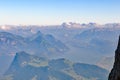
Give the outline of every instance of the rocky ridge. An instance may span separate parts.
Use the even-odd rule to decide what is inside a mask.
[[[116,50],[115,53],[115,60],[113,68],[111,71],[111,74],[110,72],[108,80],[120,80],[120,36],[119,38],[118,45]]]

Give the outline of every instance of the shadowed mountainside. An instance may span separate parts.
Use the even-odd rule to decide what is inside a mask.
[[[115,52],[115,60],[113,68],[111,71],[111,73],[109,75],[109,79],[107,80],[120,80],[120,38],[119,36],[118,46]]]

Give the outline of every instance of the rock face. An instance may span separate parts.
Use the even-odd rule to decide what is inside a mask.
[[[111,71],[111,73],[109,75],[109,79],[107,80],[120,80],[120,36],[119,39],[118,46],[115,52],[115,60],[113,68]]]

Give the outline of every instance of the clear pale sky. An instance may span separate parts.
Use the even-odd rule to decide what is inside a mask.
[[[29,25],[27,24],[38,25],[45,25],[60,24],[63,22],[72,22],[83,23],[94,22],[102,24],[105,23],[109,23],[120,22],[120,0],[0,0],[0,25],[9,24],[22,24]]]

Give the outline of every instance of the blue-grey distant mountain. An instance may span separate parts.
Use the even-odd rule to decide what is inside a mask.
[[[34,53],[36,50],[36,53],[40,53],[41,52],[45,54],[47,57],[47,53],[48,55],[51,54],[51,55],[54,54],[54,55],[60,53],[65,53],[63,52],[67,51],[68,47],[66,47],[66,45],[61,42],[61,41],[56,39],[51,35],[47,34],[47,35],[42,34],[39,30],[36,34],[31,37],[30,38],[30,44],[32,45],[33,49],[35,49]]]
[[[74,44],[71,43],[72,47],[76,47],[76,49],[80,52],[81,52],[82,57],[88,55],[86,54],[90,54],[89,57],[90,57],[94,60],[90,62],[92,62],[96,60],[96,62],[97,62],[104,57],[108,56],[112,56],[115,50],[117,40],[120,33],[120,26],[118,27],[111,27],[107,26],[109,27],[99,27],[91,29],[89,29],[79,33],[80,34],[76,34],[73,39]],[[85,59],[84,57],[85,61],[87,58]]]
[[[100,25],[95,23],[83,24],[70,23],[68,24],[65,23],[59,26],[47,27],[42,27],[40,28],[42,32],[48,34],[48,33],[53,35],[58,39],[60,40],[69,47],[68,55],[66,55],[64,56],[74,61],[78,62],[76,61],[87,63],[91,63],[96,64],[96,62],[97,62],[104,57],[111,56],[109,57],[113,56],[114,51],[117,43],[116,44],[119,35],[120,33],[120,25],[119,23],[115,23]],[[78,27],[75,27],[76,26]]]
[[[34,35],[28,38],[26,38],[16,35],[6,32],[0,32],[0,45],[1,43],[0,47],[1,53],[4,54],[16,53],[18,51],[22,51],[33,52],[42,53],[41,55],[45,53],[47,54],[50,53],[59,53],[63,52],[64,53],[67,49],[66,45],[61,42],[61,41],[56,39],[51,35],[46,35],[42,34],[40,31],[38,32]]]
[[[68,49],[68,47],[59,40],[58,40],[51,35],[47,34],[48,35],[42,34],[39,30],[36,34],[32,35],[30,36],[32,37],[26,37],[26,38],[21,36],[6,32],[0,32],[0,64],[3,64],[1,65],[0,66],[0,76],[2,72],[3,74],[4,68],[6,69],[8,65],[9,65],[12,60],[13,56],[14,58],[15,53],[21,51],[25,51],[31,54],[34,54],[38,56],[43,56],[48,58],[48,57],[50,58],[64,54],[64,51],[65,53]],[[4,57],[5,59],[2,58]]]
[[[9,68],[4,75],[4,78],[1,80],[94,80],[92,79],[97,80],[105,80],[107,79],[108,71],[97,66],[93,65],[86,64],[80,63],[73,63],[68,60],[64,59],[65,58],[59,59],[49,60],[41,57],[37,57],[32,55],[30,55],[24,52],[18,52],[20,53],[16,53],[16,55],[12,63]]]
[[[98,64],[99,61],[101,61],[108,62],[106,58],[105,60],[100,60],[104,57],[112,57],[115,50],[117,42],[119,33],[120,35],[120,24],[118,23],[113,23],[109,24],[101,25],[95,23],[83,24],[75,23],[69,22],[71,23],[65,23],[61,25],[44,26],[32,25],[26,25],[28,26],[21,25],[17,26],[13,26],[7,25],[9,26],[3,26],[8,28],[10,29],[1,29],[0,27],[0,31],[5,32],[4,36],[2,32],[1,36],[2,34],[4,37],[8,35],[8,31],[9,33],[9,38],[1,38],[0,40],[2,40],[0,43],[1,44],[0,49],[0,63],[2,63],[2,65],[0,65],[0,73],[3,72],[6,64],[9,65],[12,60],[12,59],[15,54],[15,52],[21,51],[25,51],[29,53],[41,56],[45,56],[50,58],[52,57],[56,59],[57,58],[62,56],[63,57],[71,60],[71,61],[87,63],[94,64]],[[107,68],[109,67],[105,67],[106,66],[111,65],[109,64],[104,66],[103,62],[100,66]],[[5,57],[7,56],[5,55],[11,55],[9,56]],[[10,38],[13,37],[12,39]],[[4,58],[6,57],[7,59]],[[7,35],[6,33],[7,31]]]

